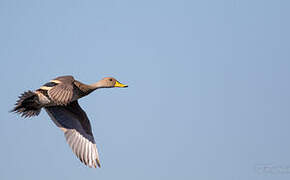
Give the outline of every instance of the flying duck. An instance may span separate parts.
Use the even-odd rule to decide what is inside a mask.
[[[95,90],[101,88],[108,88],[119,87],[123,88],[128,86],[121,83],[112,77],[106,77],[96,83],[88,85],[74,79],[73,76],[60,76],[50,81],[34,91],[27,91],[20,95],[12,111],[18,113],[23,117],[28,117],[37,116],[43,107],[53,121],[64,133],[67,142],[76,156],[86,165],[90,167],[100,167],[100,162],[98,152],[89,120],[85,112],[78,103],[78,99],[79,99],[89,94]]]

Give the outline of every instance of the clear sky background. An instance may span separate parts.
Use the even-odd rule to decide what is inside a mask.
[[[77,180],[81,179],[172,180],[214,179],[227,180],[285,180],[290,178],[290,84],[289,80],[290,74],[290,22],[290,1],[266,0],[154,0],[138,1],[134,0],[76,1],[0,0],[0,64],[1,96],[0,111],[1,116],[0,137],[1,146],[0,180],[27,179],[66,179]],[[88,83],[93,83],[106,76],[114,76],[121,82],[129,85],[128,89],[105,89],[99,90],[80,100],[80,104],[86,111],[91,121],[102,164],[102,169],[90,169],[81,164],[66,143],[63,133],[53,123],[44,111],[37,117],[25,119],[8,112],[13,106],[19,94],[29,89],[34,90],[56,76],[71,74],[78,80]],[[260,171],[262,166],[271,166],[270,170]]]

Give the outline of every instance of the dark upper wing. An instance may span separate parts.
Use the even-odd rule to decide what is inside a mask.
[[[74,101],[66,106],[57,106],[45,107],[47,112],[55,124],[64,131],[66,139],[69,145],[78,158],[84,163],[90,167],[96,167],[97,164],[100,167],[98,151],[95,143],[93,135],[91,130],[91,126],[88,118],[85,112],[82,110],[77,101]]]

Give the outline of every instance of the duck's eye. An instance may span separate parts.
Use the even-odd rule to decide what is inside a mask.
[[[109,79],[109,81],[114,81],[111,79]]]

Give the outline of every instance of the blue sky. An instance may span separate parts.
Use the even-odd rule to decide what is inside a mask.
[[[0,179],[113,179],[166,179],[170,180],[183,179],[219,179],[278,180],[289,179],[290,157],[290,125],[289,44],[290,40],[289,11],[290,3],[286,1],[250,0],[205,0],[201,1],[161,0],[134,1],[130,0],[118,1],[114,0],[100,1],[29,1],[0,0],[0,64],[2,68],[0,78],[2,84],[0,109],[2,122],[0,129],[1,152]],[[13,107],[18,95],[24,91],[35,89],[56,76],[71,74],[77,79],[86,83],[93,83],[106,76],[113,76],[121,82],[129,85],[128,89],[105,89],[99,90],[80,100],[80,104],[86,111],[91,121],[102,164],[102,169],[89,169],[80,163],[66,143],[63,134],[52,122],[44,111],[37,117],[25,119],[7,112]],[[272,167],[262,172],[259,167]]]

